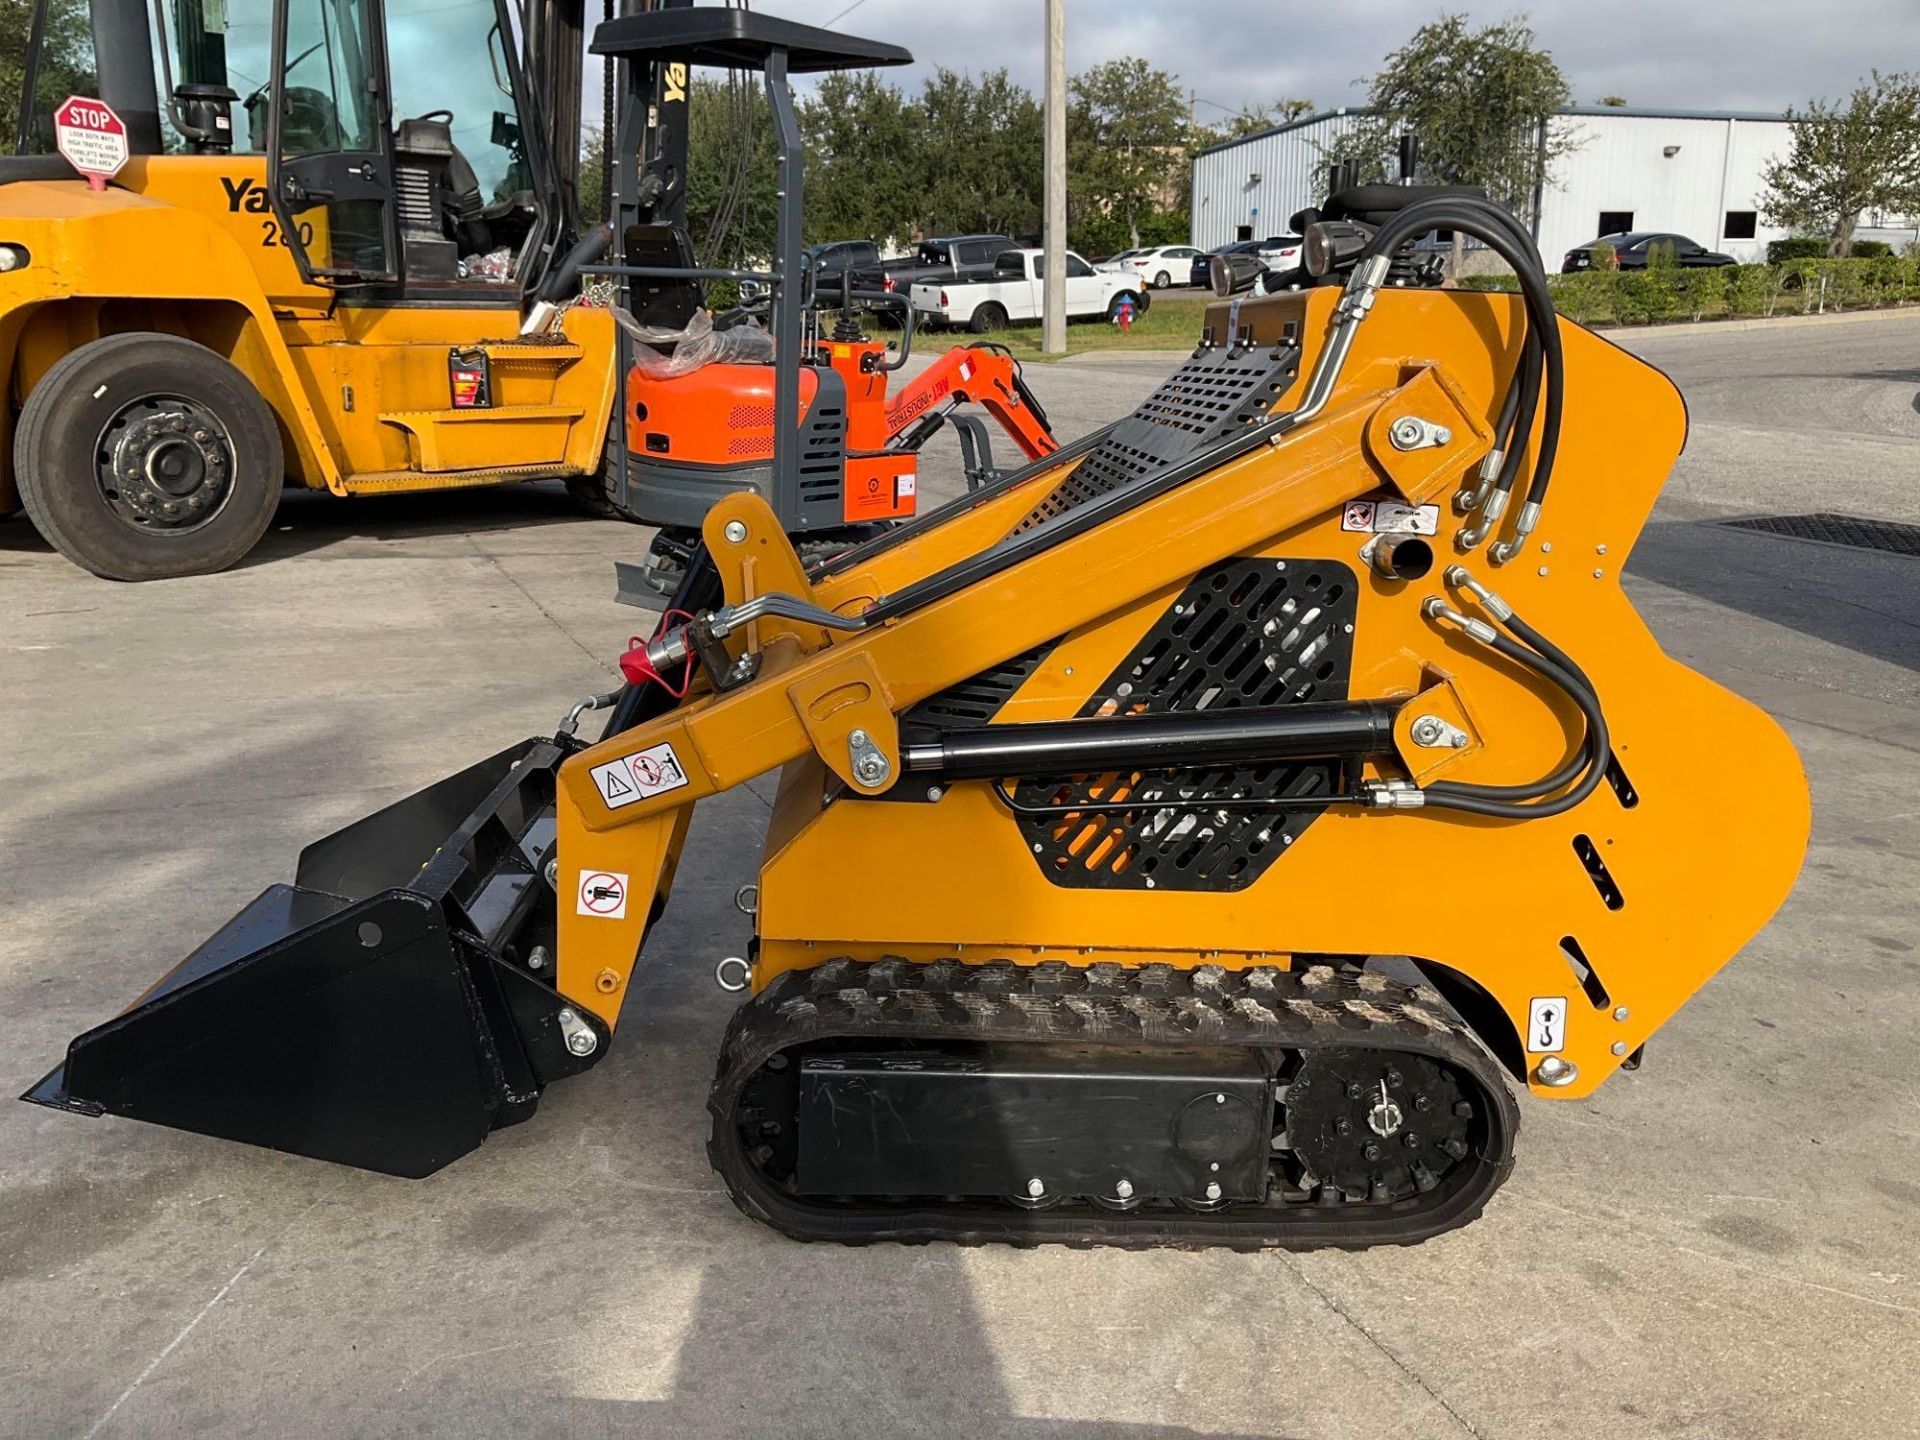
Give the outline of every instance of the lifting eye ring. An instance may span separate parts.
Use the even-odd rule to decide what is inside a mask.
[[[748,989],[752,980],[752,964],[741,957],[729,956],[721,959],[715,967],[715,982],[721,990],[728,993],[739,993]],[[730,978],[737,969],[737,977]]]

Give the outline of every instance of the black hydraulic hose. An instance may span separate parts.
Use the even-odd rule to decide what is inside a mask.
[[[1540,675],[1571,696],[1580,707],[1587,725],[1581,742],[1572,755],[1552,774],[1520,785],[1479,785],[1445,781],[1427,789],[1430,796],[1438,789],[1447,794],[1486,800],[1526,801],[1557,792],[1576,780],[1594,763],[1593,741],[1594,733],[1593,716],[1598,713],[1598,702],[1590,684],[1555,662],[1503,636],[1496,636],[1491,644],[1499,653]]]
[[[1505,819],[1533,819],[1561,814],[1584,801],[1602,780],[1611,743],[1604,715],[1591,686],[1576,665],[1567,670],[1546,655],[1496,635],[1493,645],[1499,652],[1542,675],[1563,690],[1583,712],[1587,731],[1576,755],[1551,776],[1522,786],[1496,787],[1439,782],[1425,788],[1425,805]],[[1535,803],[1513,803],[1551,792],[1578,773],[1578,784],[1553,798]],[[1515,616],[1505,622],[1512,627]]]
[[[1514,269],[1530,316],[1529,331],[1541,344],[1544,379],[1544,419],[1527,494],[1528,504],[1540,505],[1546,493],[1557,451],[1564,400],[1564,364],[1557,320],[1536,247],[1510,214],[1491,202],[1452,195],[1419,202],[1395,214],[1376,234],[1365,254],[1391,256],[1403,243],[1426,230],[1443,227],[1472,235],[1495,249]],[[1513,457],[1525,447],[1517,442],[1509,447],[1502,488],[1508,488],[1517,480],[1518,464]],[[1525,417],[1524,396],[1514,440],[1523,441],[1530,432],[1530,417]]]
[[[1531,328],[1543,347],[1544,407],[1540,442],[1534,460],[1527,496],[1528,504],[1540,505],[1546,493],[1557,452],[1564,400],[1564,363],[1557,319],[1536,249],[1511,216],[1493,204],[1455,197],[1445,197],[1417,203],[1398,213],[1378,231],[1367,253],[1391,256],[1403,242],[1424,231],[1442,225],[1477,237],[1495,249],[1514,269],[1530,312]]]
[[[1495,493],[1508,494],[1513,490],[1529,449],[1542,386],[1544,363],[1542,349],[1534,327],[1529,324],[1517,376],[1509,387],[1516,400],[1513,425],[1498,439],[1505,454],[1493,488]]]

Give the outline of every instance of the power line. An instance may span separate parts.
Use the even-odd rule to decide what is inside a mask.
[[[854,0],[851,4],[828,20],[823,28],[830,28],[847,15],[864,4],[866,0]]]

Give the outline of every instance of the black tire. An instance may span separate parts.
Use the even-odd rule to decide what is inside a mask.
[[[593,475],[568,477],[565,482],[568,494],[578,509],[593,518],[626,521],[632,523],[644,523],[634,512],[619,505],[612,498],[607,468],[603,463],[602,470]]]
[[[1155,276],[1152,283],[1152,288],[1163,289],[1169,287],[1172,283],[1170,274],[1165,271],[1160,271]]]
[[[234,564],[249,552],[271,522],[286,480],[277,417],[246,376],[222,356],[192,341],[166,334],[137,332],[107,336],[81,346],[54,364],[26,398],[14,440],[15,473],[24,507],[39,532],[66,557],[102,578],[137,581],[216,572]],[[138,488],[117,489],[111,455],[121,461],[140,461]]]
[[[968,324],[968,329],[974,334],[986,334],[996,332],[1005,328],[1008,322],[1008,315],[1003,306],[996,302],[989,301],[982,304],[974,310]]]

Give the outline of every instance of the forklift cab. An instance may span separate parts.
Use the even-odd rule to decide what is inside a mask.
[[[548,266],[553,246],[575,223],[582,0],[522,8],[512,0],[445,0],[424,8],[390,10],[381,0],[164,0],[91,0],[92,53],[100,90],[123,114],[134,154],[232,157],[230,202],[258,219],[257,243],[290,256],[304,284],[351,291],[355,302],[425,298],[515,306]],[[38,0],[29,38],[21,122],[15,148],[22,154],[45,147],[52,137],[40,72],[47,57],[47,0]]]

